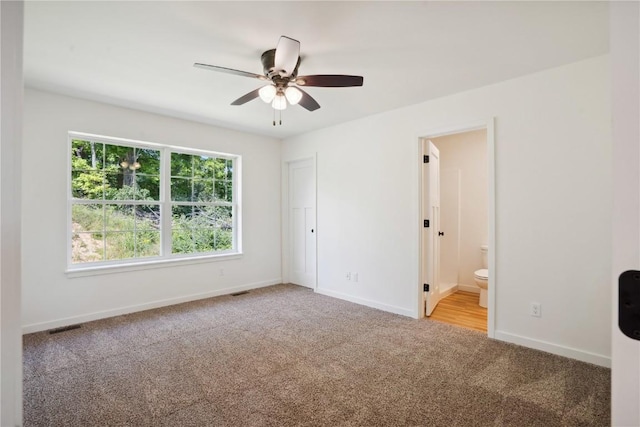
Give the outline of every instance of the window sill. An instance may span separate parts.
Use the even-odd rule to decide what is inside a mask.
[[[242,258],[243,254],[240,252],[231,253],[177,258],[157,259],[145,261],[138,261],[124,264],[108,265],[103,265],[72,268],[65,270],[66,277],[72,278],[92,276],[119,273],[123,273],[132,271],[145,270],[178,266],[231,260]]]

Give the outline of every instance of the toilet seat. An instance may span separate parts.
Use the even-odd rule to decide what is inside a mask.
[[[487,280],[488,278],[488,269],[479,269],[474,272],[474,276],[479,279],[482,279]]]

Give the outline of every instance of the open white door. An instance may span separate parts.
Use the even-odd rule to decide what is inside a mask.
[[[609,2],[610,31],[611,81],[613,97],[612,109],[613,163],[613,249],[612,254],[613,284],[612,372],[612,426],[640,426],[640,341],[623,334],[618,326],[619,297],[618,292],[618,276],[626,270],[640,270],[640,129],[637,124],[640,113],[640,8],[637,2]],[[631,336],[638,330],[636,326],[632,331]]]
[[[422,145],[423,150],[422,185],[423,190],[422,209],[424,224],[422,230],[422,263],[423,281],[426,289],[425,293],[425,315],[429,317],[440,300],[440,248],[439,241],[440,219],[440,188],[439,165],[439,152],[436,146],[429,140],[423,140]]]
[[[290,282],[296,284],[314,289],[316,285],[316,221],[315,207],[316,193],[314,163],[312,159],[289,163],[289,207],[290,253]]]

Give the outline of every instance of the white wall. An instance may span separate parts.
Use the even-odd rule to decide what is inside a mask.
[[[488,190],[487,141],[487,131],[484,129],[432,138],[433,143],[437,146],[440,152],[440,169],[455,170],[459,171],[460,210],[459,233],[460,243],[459,252],[458,285],[466,289],[475,288],[479,293],[479,288],[475,285],[474,272],[482,267],[482,255],[479,246],[488,244]],[[448,230],[442,230],[446,233],[441,239],[441,244],[445,249],[445,243],[449,243]],[[449,214],[443,205],[441,209],[441,218]],[[442,251],[441,258],[452,255],[446,251]],[[443,266],[447,267],[447,262],[442,262]],[[441,193],[446,189],[441,186]],[[452,234],[451,239],[456,237]]]
[[[440,294],[444,292],[448,295],[447,289],[451,292],[458,290],[460,263],[460,170],[457,168],[443,168],[441,161],[440,174],[440,228],[444,235],[440,239]],[[472,291],[479,293],[480,289],[474,284],[475,289]]]
[[[23,2],[0,2],[0,38],[1,42],[0,77],[0,184],[0,369],[0,425],[5,427],[22,425],[22,346],[20,324],[21,277],[20,272],[20,194],[22,111],[22,80]]]
[[[640,129],[637,124],[640,113],[640,8],[637,2],[610,2],[610,27],[613,130],[613,227],[612,276],[610,281],[613,295],[612,302],[612,426],[640,426],[640,342],[633,340],[622,334],[618,326],[618,276],[627,269],[640,270]]]
[[[318,291],[407,315],[418,316],[418,233],[420,222],[418,199],[418,138],[436,128],[476,122],[495,116],[496,166],[496,337],[502,339],[606,365],[610,357],[611,179],[611,143],[608,56],[602,56],[474,90],[373,116],[288,139],[283,142],[283,160],[307,157],[317,152],[318,222]],[[531,300],[542,304],[542,318],[535,318],[527,314]],[[345,281],[345,271],[360,271],[359,283]]]
[[[23,164],[23,323],[25,331],[33,331],[160,305],[281,282],[280,211],[280,141],[272,139],[143,112],[27,89],[25,94]],[[66,236],[67,134],[68,130],[238,154],[242,156],[243,256],[239,259],[227,260],[84,277],[69,277],[65,274],[66,262]]]

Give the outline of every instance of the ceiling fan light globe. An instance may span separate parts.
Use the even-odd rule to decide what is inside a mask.
[[[260,97],[265,103],[269,103],[273,101],[276,95],[277,90],[276,90],[275,86],[271,85],[266,85],[259,90],[259,95]]]
[[[282,94],[278,94],[273,100],[272,105],[273,108],[277,110],[285,110],[287,107],[287,103],[286,98]]]
[[[302,97],[302,92],[298,89],[294,87],[291,86],[286,88],[285,93],[286,98],[288,102],[292,105],[294,105],[298,104]]]

